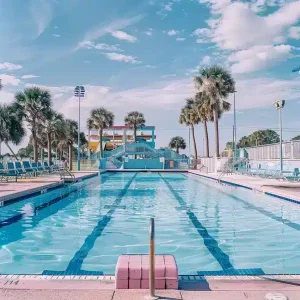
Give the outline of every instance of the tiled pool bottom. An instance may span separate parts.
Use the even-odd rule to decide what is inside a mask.
[[[0,209],[1,227],[0,274],[43,274],[51,276],[98,275],[113,274],[118,255],[129,253],[148,253],[148,238],[149,218],[154,217],[156,221],[156,246],[158,254],[172,254],[176,257],[180,274],[193,275],[251,275],[274,274],[298,274],[300,260],[298,248],[300,221],[299,206],[245,190],[224,186],[204,180],[194,175],[175,173],[131,173],[103,173],[100,179],[96,178],[7,206]]]

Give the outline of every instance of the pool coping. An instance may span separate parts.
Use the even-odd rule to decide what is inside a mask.
[[[281,200],[282,200],[294,203],[300,205],[300,200],[296,200],[292,198],[287,197],[277,194],[273,192],[263,191],[265,190],[259,190],[249,186],[241,184],[233,183],[233,182],[221,179],[219,179],[206,175],[194,172],[193,171],[195,170],[189,170],[188,173],[199,176],[212,181],[217,182],[218,182],[232,186],[237,187],[243,188],[248,190],[257,191],[269,196],[277,198]]]
[[[16,202],[24,200],[28,198],[40,195],[60,188],[68,184],[81,182],[86,180],[97,176],[101,173],[105,173],[100,171],[99,171],[95,171],[87,175],[82,177],[73,179],[74,178],[70,178],[63,180],[58,180],[54,182],[48,182],[50,183],[45,182],[45,184],[41,186],[18,192],[10,194],[11,195],[0,196],[0,207],[12,202]],[[74,172],[76,173],[80,173],[81,172]],[[87,172],[83,172],[81,173],[86,173]]]

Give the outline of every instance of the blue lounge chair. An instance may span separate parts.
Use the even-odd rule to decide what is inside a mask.
[[[19,175],[26,177],[27,173],[23,168],[21,162],[17,161],[15,163],[15,168]]]
[[[31,166],[35,173],[37,175],[41,173],[38,169],[37,164],[38,163],[33,162],[32,161]]]
[[[37,168],[39,172],[44,173],[45,171],[44,167],[43,167],[41,162],[37,162]]]
[[[17,177],[18,177],[16,173],[11,173],[7,170],[9,169],[5,169],[3,164],[4,163],[0,162],[0,181],[4,180],[8,182],[8,179],[11,178],[15,178],[16,183],[17,181]]]
[[[45,161],[43,164],[43,166],[46,172],[47,170],[50,174],[52,170],[50,166],[49,167],[49,163]]]
[[[35,175],[35,171],[32,167],[29,161],[23,161],[23,166],[24,170],[28,173],[30,173],[34,175]]]

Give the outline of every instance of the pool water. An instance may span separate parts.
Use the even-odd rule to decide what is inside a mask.
[[[156,227],[156,253],[161,254],[173,254],[176,258],[180,274],[192,275],[203,274],[229,275],[288,274],[300,274],[300,205],[281,200],[245,189],[222,185],[203,179],[199,176],[185,173],[161,173],[109,172],[85,181],[54,190],[45,194],[26,199],[0,208],[0,274],[51,274],[55,275],[76,274],[113,274],[119,254],[148,253],[149,218],[154,216]]]

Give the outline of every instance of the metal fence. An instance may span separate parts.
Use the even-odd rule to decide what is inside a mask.
[[[251,147],[245,148],[248,154],[248,158],[251,160],[277,159],[281,158],[280,157],[280,144],[278,143],[279,144],[275,144],[253,147]],[[295,141],[285,142],[283,144],[283,158],[286,159],[300,159],[300,140]]]

